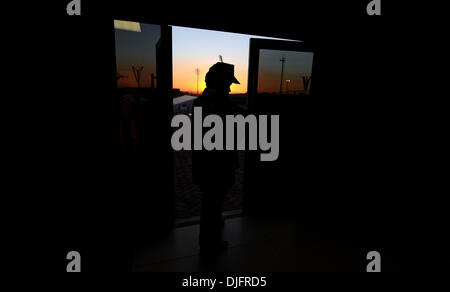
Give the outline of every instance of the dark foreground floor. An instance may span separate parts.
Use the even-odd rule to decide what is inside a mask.
[[[441,271],[448,268],[448,257],[439,245],[419,232],[414,234],[402,230],[399,226],[375,227],[365,224],[352,223],[350,218],[340,213],[341,220],[323,221],[320,213],[307,218],[283,217],[240,217],[226,220],[224,236],[230,243],[229,250],[216,256],[207,258],[200,257],[197,241],[198,225],[177,228],[165,238],[146,247],[135,249],[133,271],[191,272],[200,271],[244,272],[311,271],[358,271],[365,272],[368,261],[365,257],[370,250],[380,251],[382,271]]]

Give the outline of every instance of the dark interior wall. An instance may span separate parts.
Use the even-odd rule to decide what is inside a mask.
[[[378,20],[364,17],[364,6],[353,7],[342,3],[326,6],[297,3],[298,9],[278,8],[262,6],[239,9],[229,3],[218,9],[210,3],[199,8],[180,7],[175,11],[150,4],[109,4],[101,6],[84,1],[84,16],[71,18],[61,13],[65,5],[49,9],[48,26],[37,33],[31,29],[22,47],[27,64],[37,74],[24,86],[20,84],[20,91],[33,98],[16,102],[13,108],[20,108],[19,119],[22,134],[17,144],[22,153],[15,161],[27,166],[16,171],[27,180],[16,184],[19,229],[17,239],[23,246],[34,242],[49,251],[68,246],[99,246],[114,238],[112,246],[131,244],[129,234],[140,230],[131,218],[134,210],[149,206],[154,210],[153,219],[166,212],[158,208],[160,202],[150,200],[143,205],[133,194],[123,192],[132,182],[122,180],[117,176],[118,160],[116,101],[113,97],[115,80],[113,18],[120,18],[155,23],[165,23],[236,32],[304,40],[316,47],[320,71],[315,77],[315,99],[306,105],[300,116],[298,129],[308,137],[308,143],[291,143],[280,150],[302,166],[305,179],[299,185],[294,171],[286,169],[289,177],[279,178],[286,183],[276,199],[281,206],[293,212],[322,204],[345,206],[361,218],[374,213],[386,223],[400,217],[411,226],[423,219],[438,231],[445,227],[446,207],[435,193],[441,194],[437,181],[443,174],[431,164],[440,158],[428,145],[436,141],[436,120],[422,102],[424,98],[411,91],[410,80],[405,80],[404,72],[414,68],[410,57],[420,49],[405,45],[416,41],[416,37],[395,26],[389,18]],[[155,175],[142,178],[156,190],[167,187],[171,182]],[[152,167],[167,167],[166,163],[155,156]],[[39,74],[40,69],[49,73]]]

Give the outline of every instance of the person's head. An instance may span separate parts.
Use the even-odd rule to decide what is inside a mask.
[[[230,92],[230,88],[231,84],[235,83],[236,84],[240,84],[238,80],[234,77],[234,65],[221,62],[218,62],[211,67],[206,75],[205,79],[206,85],[209,88],[215,89],[221,91]]]

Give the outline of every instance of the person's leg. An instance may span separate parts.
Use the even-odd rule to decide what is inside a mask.
[[[220,239],[222,228],[222,205],[227,191],[216,190],[212,190],[208,189],[203,191],[202,206],[201,210],[200,233],[200,245],[214,245],[220,243]]]

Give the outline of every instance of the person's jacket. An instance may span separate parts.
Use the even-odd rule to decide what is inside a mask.
[[[231,187],[235,181],[235,171],[239,166],[238,155],[236,150],[215,150],[211,151],[203,150],[194,150],[192,155],[193,177],[194,182],[201,188],[221,188],[226,189]],[[215,90],[207,88],[200,97],[194,101],[194,107],[202,107],[202,112],[203,118],[211,114],[219,115],[222,119],[224,128],[223,138],[224,148],[226,143],[225,136],[225,115],[237,115],[237,108],[228,100],[228,94],[221,93]],[[207,131],[205,128],[204,133]]]

